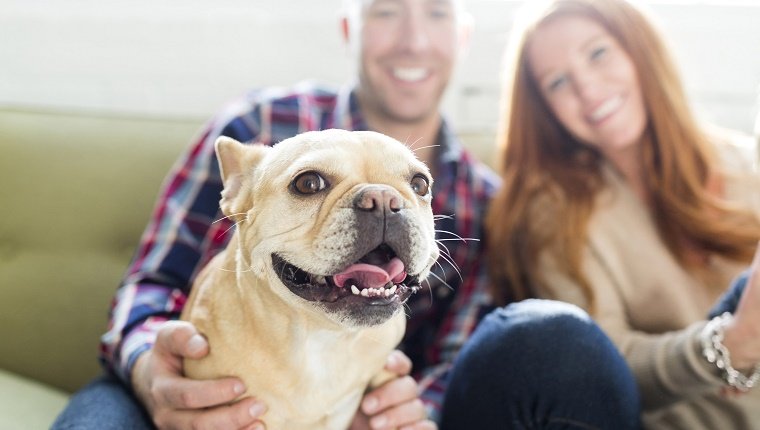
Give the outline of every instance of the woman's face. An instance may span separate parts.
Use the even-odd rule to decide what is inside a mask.
[[[647,122],[647,117],[636,70],[630,57],[613,36],[593,20],[577,15],[570,15],[552,19],[539,25],[526,50],[531,66],[531,72],[546,102],[561,124],[576,138],[608,155],[628,149],[640,142]]]

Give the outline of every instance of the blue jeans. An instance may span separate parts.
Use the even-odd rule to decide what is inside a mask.
[[[132,394],[115,376],[105,375],[96,379],[74,395],[62,413],[58,417],[50,429],[59,430],[156,430],[146,411]]]
[[[585,312],[575,306],[547,300],[526,300],[494,311],[484,318],[460,353],[454,365],[443,407],[441,430],[502,429],[606,429],[622,430],[639,428],[639,398],[635,378],[618,350]]]
[[[492,312],[482,322],[462,351],[455,365],[443,409],[442,430],[551,429],[608,429],[621,430],[638,428],[639,400],[634,378],[616,348],[583,311],[571,305],[543,300],[527,300]],[[113,377],[106,376],[94,381],[75,396],[53,426],[53,430],[74,429],[153,429],[150,420],[132,395]]]

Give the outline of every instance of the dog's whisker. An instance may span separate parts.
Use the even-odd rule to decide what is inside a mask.
[[[235,216],[242,215],[246,215],[245,211],[240,213],[237,213],[228,215],[218,219],[212,222],[212,224],[216,224],[217,223]]]
[[[453,257],[444,255],[445,254],[441,254],[441,258],[448,263],[449,263],[454,270],[463,282],[463,278],[459,269]]]
[[[224,235],[228,234],[228,232],[239,225],[242,221],[240,221],[238,222],[233,224],[222,233],[222,235]]]
[[[440,230],[436,229],[435,232],[438,233],[445,234],[443,233],[448,234],[452,236],[458,240],[465,242],[470,241],[479,241],[479,239],[475,238],[467,238],[460,236],[456,233],[445,230]],[[437,239],[440,240],[442,239]]]
[[[440,281],[442,285],[443,285],[452,291],[455,289],[442,278],[436,274],[431,272],[430,275],[434,277]]]
[[[421,137],[416,139],[415,141],[410,143],[408,139],[412,136],[406,136],[408,137],[404,140],[404,144],[412,150],[413,152],[417,150],[418,149],[413,147],[421,140]]]
[[[435,240],[435,241],[438,246],[439,251],[444,254],[448,256],[451,256],[451,252],[445,244],[441,243],[441,241],[439,240]]]
[[[422,150],[422,149],[431,148],[439,147],[441,145],[437,145],[438,144],[434,145],[429,145],[416,148],[412,148],[413,152],[416,152]]]

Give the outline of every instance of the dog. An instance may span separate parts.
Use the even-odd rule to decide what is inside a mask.
[[[222,136],[214,143],[223,184],[220,208],[236,227],[226,248],[212,259],[199,273],[181,318],[193,323],[209,341],[210,353],[200,360],[185,359],[185,375],[199,380],[236,375],[244,381],[248,394],[264,401],[269,408],[262,419],[269,430],[345,430],[350,424],[365,391],[392,378],[383,367],[390,352],[399,344],[405,330],[404,302],[420,288],[438,256],[431,202],[432,177],[427,167],[402,143],[381,133],[337,130],[300,133],[273,146],[243,144]]]

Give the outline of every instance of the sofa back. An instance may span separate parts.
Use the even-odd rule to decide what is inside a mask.
[[[47,383],[67,391],[74,391],[101,371],[97,361],[99,337],[106,329],[109,304],[146,224],[164,176],[201,126],[201,122],[97,116],[67,113],[0,110],[0,348],[0,368]]]

